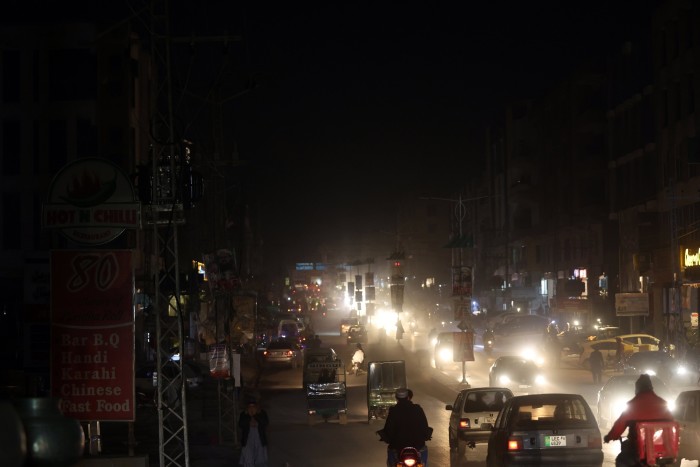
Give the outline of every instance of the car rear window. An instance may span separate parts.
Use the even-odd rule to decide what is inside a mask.
[[[537,429],[541,427],[555,425],[561,428],[571,425],[576,426],[593,422],[589,416],[589,411],[586,410],[585,402],[579,399],[563,399],[535,405],[521,405],[518,409],[514,423],[516,428],[527,429]]]
[[[500,411],[504,404],[509,399],[508,395],[502,391],[481,391],[468,393],[465,402],[463,411],[466,413],[481,412],[496,412]]]

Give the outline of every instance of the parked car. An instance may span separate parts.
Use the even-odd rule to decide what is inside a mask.
[[[634,352],[645,351],[652,351],[661,350],[661,340],[649,334],[625,334],[614,336],[617,338],[622,338],[624,343],[633,345]],[[670,345],[670,349],[673,350],[676,346]]]
[[[437,336],[436,343],[434,347],[434,360],[436,369],[441,369],[445,365],[453,362],[453,352],[454,332],[440,332]]]
[[[600,427],[604,429],[609,429],[613,423],[627,407],[627,402],[635,396],[635,384],[640,375],[634,374],[624,374],[622,375],[613,375],[599,390],[597,396],[597,414]],[[675,398],[672,392],[669,388],[658,376],[650,375],[652,383],[655,393],[666,400],[669,404],[669,408],[673,408],[673,402]]]
[[[262,353],[263,362],[265,366],[280,364],[288,365],[292,368],[296,368],[302,363],[302,350],[299,344],[294,341],[286,339],[279,339],[269,343],[265,350]]]
[[[502,356],[497,358],[491,366],[489,372],[489,386],[494,387],[506,387],[517,392],[536,390],[540,391],[546,386],[547,382],[542,369],[537,366],[532,360],[526,358],[513,356]]]
[[[596,349],[600,350],[603,355],[604,362],[606,367],[614,367],[617,361],[617,351],[618,345],[615,338],[603,339],[585,342],[580,345],[582,349],[579,358],[579,365],[586,369],[590,369],[590,354]],[[623,341],[624,351],[624,355],[628,355],[633,353],[634,349],[632,344]]]
[[[690,390],[681,392],[676,398],[673,412],[675,420],[680,424],[680,442],[676,465],[680,465],[682,459],[692,460],[696,460],[700,461],[700,390]]]
[[[511,465],[546,465],[557,466],[572,465],[601,466],[603,462],[602,437],[592,410],[581,394],[546,393],[542,394],[515,396],[506,401],[497,418],[489,437],[486,463],[488,467]]]
[[[506,401],[514,396],[509,388],[490,388],[474,388],[461,390],[457,395],[453,404],[446,405],[446,410],[451,411],[448,428],[448,437],[450,450],[457,449],[457,454],[461,457],[465,455],[467,445],[472,447],[477,443],[484,443],[488,441],[491,432],[490,428],[484,428],[483,424],[488,423],[493,424],[498,414]]]
[[[134,375],[134,381],[136,394],[140,405],[151,405],[155,403],[157,380],[157,368],[155,363],[149,363],[136,369]],[[182,371],[186,384],[187,391],[195,390],[203,384],[206,373],[197,363],[189,361],[182,361]],[[163,366],[163,371],[167,378],[172,379],[178,374],[178,370],[174,361],[168,361]],[[169,400],[168,403],[173,403],[178,396],[173,387],[173,392],[166,396]]]
[[[655,375],[667,382],[683,385],[694,384],[697,380],[697,375],[695,371],[682,363],[671,355],[665,352],[657,350],[658,351],[645,351],[633,353],[625,358],[621,364],[623,373],[637,375],[645,373],[651,375]]]

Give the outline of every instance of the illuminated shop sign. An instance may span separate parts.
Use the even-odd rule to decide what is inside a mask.
[[[682,259],[684,268],[685,267],[700,266],[700,248],[685,248],[684,251],[683,257]]]

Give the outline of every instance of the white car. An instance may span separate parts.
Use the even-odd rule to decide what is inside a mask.
[[[636,333],[638,334],[631,334],[617,335],[616,337],[622,338],[624,342],[634,346],[634,352],[645,350],[649,350],[653,351],[660,350],[660,339],[648,334]],[[670,345],[670,349],[673,350],[675,346]]]
[[[609,339],[598,339],[591,341],[581,343],[581,351],[579,359],[579,365],[586,369],[590,369],[590,355],[595,349],[599,349],[603,355],[603,359],[605,363],[605,367],[612,367],[618,362],[617,349],[618,346],[615,338]],[[624,350],[624,354],[627,355],[634,353],[634,348],[632,344],[623,340]]]

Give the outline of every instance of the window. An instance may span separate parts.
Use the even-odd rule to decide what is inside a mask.
[[[49,142],[48,146],[49,154],[49,172],[57,172],[66,164],[68,155],[67,152],[67,145],[66,122],[62,120],[54,120],[50,122],[49,131]]]
[[[5,175],[16,175],[20,174],[21,145],[20,122],[15,120],[7,120],[3,122],[2,131],[2,153],[0,156],[2,159],[2,170]]]
[[[0,219],[2,219],[2,237],[0,241],[3,249],[10,250],[16,250],[21,248],[21,227],[22,223],[21,214],[21,202],[19,194],[13,193],[4,193],[2,199],[2,210],[0,213]]]
[[[91,100],[97,97],[97,69],[95,57],[88,49],[63,49],[61,50],[52,50],[49,54],[48,64],[49,74],[48,78],[49,88],[49,100],[53,101],[68,100]]]
[[[3,102],[10,103],[20,102],[20,52],[17,50],[4,50],[2,53],[2,98]]]

